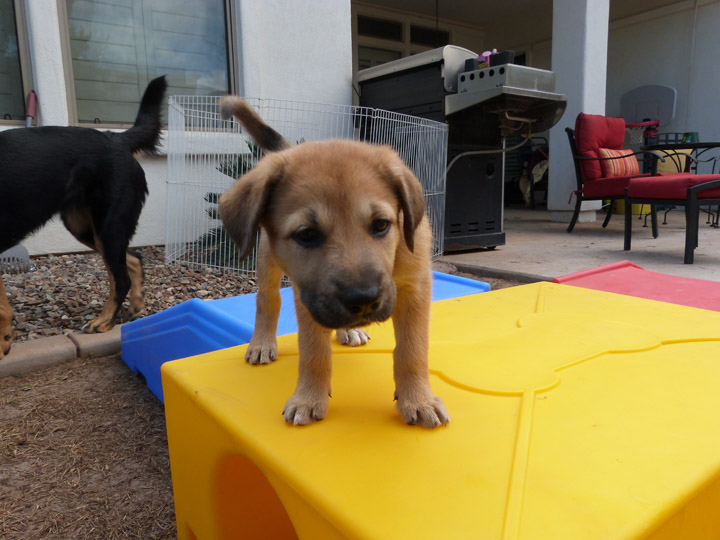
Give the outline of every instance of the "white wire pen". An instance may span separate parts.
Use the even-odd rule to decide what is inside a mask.
[[[217,107],[219,96],[172,96],[169,100],[169,116],[166,245],[166,262],[182,262],[195,267],[209,266],[252,276],[256,269],[254,252],[241,263],[234,245],[227,236],[217,214],[217,198],[235,183],[236,178],[254,166],[261,157],[261,153],[243,132],[236,121],[220,119]],[[434,236],[433,257],[438,258],[442,253],[448,130],[445,124],[407,115],[363,107],[249,98],[247,102],[256,109],[266,122],[293,143],[315,140],[342,138],[392,146],[420,180],[426,195],[427,209]]]

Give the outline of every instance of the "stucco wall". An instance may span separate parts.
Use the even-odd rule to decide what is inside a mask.
[[[240,92],[247,97],[270,98],[333,104],[351,104],[352,93],[351,14],[349,0],[314,0],[310,3],[287,0],[237,1],[238,55],[241,69]]]
[[[720,84],[720,71],[717,67],[717,52],[720,48],[720,2],[699,3],[696,18],[693,2],[684,2],[675,9],[656,10],[651,17],[633,18],[611,28],[608,55],[608,90],[606,114],[620,117],[620,97],[626,92],[637,87],[650,84],[660,84],[675,88],[677,92],[677,106],[674,120],[660,130],[673,132],[698,131],[701,141],[720,140],[720,106],[718,100],[718,88]]]

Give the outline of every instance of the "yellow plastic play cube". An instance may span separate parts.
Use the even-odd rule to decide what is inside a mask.
[[[394,345],[391,322],[371,328],[372,341],[365,348],[334,347],[333,392],[327,419],[302,428],[287,425],[280,414],[284,403],[293,391],[297,372],[296,335],[279,339],[280,359],[268,366],[247,366],[242,346],[164,364],[162,369],[170,454],[179,538],[184,539],[471,539],[586,539],[709,539],[720,535],[720,313],[556,284],[540,283],[433,303],[430,360],[432,389],[444,399],[452,420],[449,426],[432,430],[404,425],[393,406],[392,349]]]

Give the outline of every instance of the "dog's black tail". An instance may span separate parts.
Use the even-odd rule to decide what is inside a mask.
[[[161,76],[150,81],[142,98],[134,126],[117,136],[132,152],[143,151],[152,155],[156,150],[160,140],[161,122],[161,109],[167,85],[165,77]]]
[[[235,116],[247,131],[258,146],[262,149],[269,152],[281,151],[291,146],[290,142],[286,140],[283,136],[264,122],[257,112],[250,107],[245,101],[236,96],[224,96],[219,103],[219,110],[222,118],[226,119],[231,116]]]

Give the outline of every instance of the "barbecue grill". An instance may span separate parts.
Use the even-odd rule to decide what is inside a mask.
[[[521,135],[526,137],[547,130],[559,121],[566,107],[566,97],[555,92],[555,77],[552,72],[513,64],[507,64],[478,68],[478,53],[457,46],[446,46],[359,71],[357,78],[360,89],[360,105],[409,114],[447,123],[449,127],[444,236],[445,252],[493,247],[505,244],[503,218],[505,153],[507,137]]]

